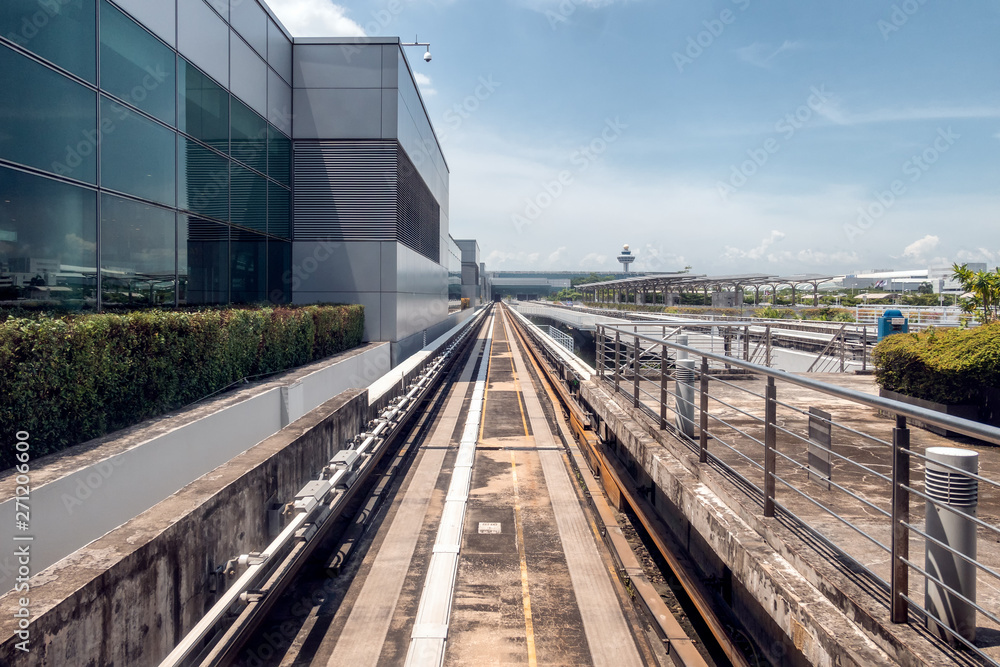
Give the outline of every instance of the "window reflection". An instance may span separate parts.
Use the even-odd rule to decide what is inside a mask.
[[[96,306],[96,193],[90,190],[0,166],[0,301],[60,301],[77,306]]]
[[[186,265],[185,304],[220,304],[229,302],[229,228],[225,225],[194,216],[182,216],[183,223],[180,227],[186,238],[181,239],[185,246]]]
[[[224,153],[229,153],[229,93],[191,64],[181,59],[178,74],[178,129]]]
[[[96,83],[96,53],[94,47],[96,36],[96,8],[93,0],[63,0],[44,2],[37,0],[3,0],[0,4],[0,34],[19,46],[32,52],[92,83]]]
[[[229,161],[224,157],[190,139],[178,135],[178,207],[206,216],[222,220],[229,220],[229,200],[230,186]]]
[[[175,57],[173,51],[105,0],[101,4],[101,89],[171,125],[175,122]]]
[[[103,187],[171,206],[175,205],[175,133],[159,125],[122,105],[101,97],[101,183]]]
[[[247,303],[262,302],[267,299],[266,288],[266,236],[239,229],[234,227],[231,231],[231,299],[233,303]]]
[[[101,203],[101,264],[102,298],[105,305],[116,304],[173,305],[175,300],[175,272],[176,268],[175,237],[175,215],[173,211],[104,194]]]
[[[0,157],[22,164],[93,184],[97,177],[97,146],[99,137],[97,129],[96,94],[82,85],[0,44]]]
[[[266,121],[233,96],[231,103],[231,146],[232,156],[247,165],[263,173],[267,173],[267,149],[268,131]]]

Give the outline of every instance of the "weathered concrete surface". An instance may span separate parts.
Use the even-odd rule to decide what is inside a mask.
[[[617,438],[620,457],[628,463],[639,483],[649,483],[647,495],[674,534],[674,538],[688,549],[693,561],[703,566],[702,576],[722,582],[721,598],[726,601],[774,664],[853,665],[889,664],[893,659],[763,538],[753,512],[743,508],[734,495],[726,490],[727,482],[707,466],[698,466],[688,451],[664,433],[646,430],[647,416],[629,406],[620,405],[603,387],[587,381],[582,387],[582,396]]]
[[[130,519],[227,460],[253,446],[346,389],[366,387],[389,362],[389,344],[375,343],[361,346],[188,407],[180,409],[31,462],[31,535],[35,535],[30,571],[36,573]],[[16,472],[12,469],[0,475],[0,543],[11,546],[15,532],[15,506]],[[0,595],[12,589],[17,568],[11,550],[0,550]]]
[[[368,406],[366,390],[350,390],[339,395],[271,437],[206,474],[148,510],[32,578],[29,594],[11,592],[0,598],[0,660],[12,665],[70,665],[91,667],[157,664],[201,617],[231,581],[222,582],[217,593],[208,593],[210,573],[229,559],[262,548],[269,542],[267,513],[270,503],[288,501],[361,428],[366,418]],[[21,596],[31,599],[30,652],[17,651],[15,611]]]

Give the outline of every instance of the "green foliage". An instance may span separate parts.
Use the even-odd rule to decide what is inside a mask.
[[[616,279],[614,275],[600,275],[592,271],[588,276],[572,278],[571,281],[571,286],[576,287],[582,285],[608,281]]]
[[[801,317],[806,320],[815,320],[841,322],[855,322],[854,314],[848,310],[829,307],[823,307],[821,308],[805,309],[800,312]]]
[[[876,380],[882,388],[920,398],[946,404],[983,403],[985,388],[1000,387],[1000,322],[971,329],[939,330],[932,328],[922,333],[896,334],[883,339],[874,349],[873,358],[876,368]]]
[[[770,306],[765,306],[754,311],[754,316],[759,318],[768,319],[797,319],[797,317],[794,310],[789,309],[777,308]]]
[[[998,320],[998,310],[1000,310],[1000,267],[995,268],[993,272],[983,271],[974,272],[968,268],[967,264],[960,265],[953,264],[953,278],[957,279],[964,290],[973,294],[973,298],[963,300],[962,307],[965,312],[976,314],[984,325]]]
[[[364,307],[353,305],[211,310],[187,312],[153,310],[119,315],[106,314],[58,317],[11,317],[0,323],[0,431],[9,437],[20,429],[31,432],[34,457],[51,453],[196,401],[245,378],[276,372],[323,358],[360,344],[364,325]],[[0,470],[13,464],[12,449],[0,449]]]

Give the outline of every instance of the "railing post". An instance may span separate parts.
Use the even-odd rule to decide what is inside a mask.
[[[633,372],[634,376],[633,381],[633,407],[638,408],[639,406],[640,363],[640,344],[638,336],[635,336],[634,341],[634,355]]]
[[[700,421],[699,444],[699,460],[702,464],[707,462],[708,420],[708,362],[706,357],[702,357],[700,373]]]
[[[772,365],[772,351],[771,328],[769,323],[766,327],[766,355],[765,364],[769,369]]]
[[[910,433],[904,416],[896,416],[896,427],[893,432],[892,488],[891,583],[891,622],[896,623],[906,623],[908,615],[908,602],[903,596],[909,593],[908,578],[908,567],[904,561],[909,559],[909,530],[903,523],[909,523],[909,493],[906,488],[910,483],[910,472],[909,449]]]
[[[620,370],[621,366],[620,357],[621,349],[620,338],[620,334],[617,330],[615,333],[615,355],[614,378],[614,387],[617,394],[620,390]]]
[[[764,517],[774,517],[775,479],[774,480],[776,459],[775,453],[776,437],[776,387],[773,377],[768,377],[765,394],[765,424],[764,441],[765,445],[764,460]]]
[[[863,345],[862,364],[862,370],[867,372],[868,345],[867,347],[867,324],[862,325],[862,341]]]
[[[749,329],[749,325],[745,325],[744,330],[743,342],[744,342],[744,352],[743,361],[750,361],[750,344]]]
[[[660,404],[660,430],[666,430],[667,393],[667,361],[668,363],[667,349],[665,345],[661,345],[661,359],[660,396],[659,400]]]
[[[845,370],[845,358],[846,336],[846,324],[842,326],[840,334],[840,371],[842,374]]]
[[[604,356],[605,351],[604,346],[604,340],[603,327],[597,326],[596,351],[597,376],[599,380],[603,378]]]

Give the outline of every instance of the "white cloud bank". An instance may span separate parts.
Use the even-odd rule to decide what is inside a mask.
[[[297,37],[365,36],[365,32],[358,23],[347,17],[347,8],[326,0],[269,0],[268,4],[291,34]]]

